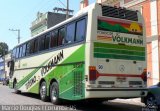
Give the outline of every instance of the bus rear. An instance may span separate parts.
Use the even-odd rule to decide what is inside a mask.
[[[87,40],[88,41],[87,49],[91,51],[86,51],[86,55],[88,59],[89,63],[86,63],[87,69],[86,74],[86,80],[88,80],[86,87],[86,98],[124,98],[141,97],[146,96],[147,92],[146,87],[147,82],[146,67],[146,49],[145,32],[145,28],[143,23],[143,19],[140,13],[141,12],[126,9],[124,8],[118,8],[110,6],[106,6],[101,4],[96,4],[92,12],[89,12],[89,18],[92,18],[90,22],[88,19],[88,25],[89,27],[87,33]]]

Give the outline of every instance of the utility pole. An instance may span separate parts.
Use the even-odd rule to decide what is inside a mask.
[[[18,29],[18,39],[17,37],[18,41],[18,45],[20,42],[20,29]]]
[[[21,40],[20,35],[20,29],[8,29],[11,31],[17,31],[18,33],[18,39],[17,37],[18,41],[18,45],[20,42],[20,38]]]
[[[62,11],[62,12],[66,12],[66,19],[68,19],[71,12],[72,14],[74,11],[75,10],[70,10],[69,7],[69,0],[67,0],[67,6],[60,0],[58,1],[66,8],[62,8],[56,7],[53,9],[55,13],[57,10],[57,12]]]
[[[67,6],[66,15],[66,19],[70,18],[69,17],[69,0],[67,0]]]

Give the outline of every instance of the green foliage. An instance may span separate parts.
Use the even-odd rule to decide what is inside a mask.
[[[0,57],[8,53],[8,45],[6,43],[2,42],[0,42]]]
[[[129,33],[129,30],[125,28],[120,24],[115,24],[113,25],[107,22],[106,22],[99,20],[98,21],[98,26],[99,30],[102,29],[108,31],[118,32],[125,33]]]

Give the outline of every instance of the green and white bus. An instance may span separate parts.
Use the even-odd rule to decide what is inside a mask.
[[[39,94],[42,100],[46,101],[49,96],[53,104],[58,104],[61,99],[72,100],[79,100],[93,98],[100,99],[129,98],[146,96],[147,92],[146,85],[147,80],[146,73],[146,47],[145,32],[144,21],[140,12],[126,9],[109,6],[101,4],[95,3],[79,11],[76,15],[69,19],[64,21],[40,34],[16,46],[12,52],[12,56],[10,76],[11,78],[10,83],[10,87],[14,88],[16,92],[18,91]]]

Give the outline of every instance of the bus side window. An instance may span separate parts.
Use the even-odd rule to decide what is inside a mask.
[[[26,54],[26,44],[25,44],[21,47],[23,48],[22,52],[22,56],[23,58]]]
[[[50,47],[52,48],[57,46],[58,44],[58,31],[56,30],[51,32]]]
[[[85,39],[86,25],[86,20],[85,19],[81,19],[83,20],[78,21],[76,27],[76,39],[75,37],[76,42],[83,41]]]
[[[50,37],[50,33],[47,33],[45,36],[45,49],[49,49]]]
[[[34,42],[33,53],[39,52],[38,51],[38,39],[35,39]]]
[[[30,48],[30,42],[28,42],[26,46],[26,56],[30,55],[29,54]]]
[[[19,56],[19,47],[17,47],[16,50],[16,60]]]
[[[45,49],[45,37],[43,36],[42,35],[39,39],[39,51],[41,51]]]
[[[35,53],[34,52],[34,41],[33,39],[30,43],[29,54]]]
[[[73,43],[74,42],[75,32],[75,23],[71,23],[73,24],[69,24],[67,27],[67,32],[65,40],[65,43]]]
[[[22,56],[22,51],[23,47],[21,46],[20,45],[19,54],[19,58],[23,57]]]
[[[38,39],[35,39],[31,41],[30,44],[30,49],[29,53],[32,54],[37,52],[38,50]]]
[[[64,44],[65,32],[65,28],[64,27],[60,29],[59,28],[58,41],[58,46],[59,46]]]

